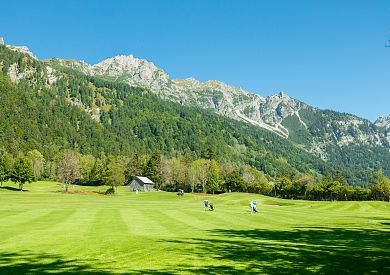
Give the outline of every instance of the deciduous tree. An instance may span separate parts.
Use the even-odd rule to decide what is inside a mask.
[[[218,164],[216,160],[211,160],[210,163],[210,168],[209,177],[207,181],[207,187],[208,191],[210,191],[214,194],[215,191],[219,189],[220,184],[219,171]]]
[[[385,176],[382,168],[379,168],[374,178],[373,178],[371,190],[373,195],[375,199],[380,200],[386,200],[390,201],[390,179]]]
[[[24,158],[20,158],[15,162],[14,167],[10,175],[10,179],[14,182],[20,185],[19,186],[20,191],[23,191],[23,187],[25,183],[31,183],[34,179],[34,174],[32,170],[31,165],[28,159]]]
[[[63,189],[64,187],[64,192],[68,192],[68,186],[73,183],[77,180],[80,179],[80,169],[78,159],[76,153],[70,150],[66,150],[63,156],[57,164],[56,166],[55,173],[55,179],[64,183]]]
[[[121,162],[115,159],[109,162],[107,166],[107,171],[105,179],[105,181],[107,185],[111,186],[115,194],[117,191],[117,187],[123,185],[125,182],[125,176],[123,166]]]
[[[30,151],[27,154],[27,158],[30,162],[31,164],[32,170],[36,179],[40,179],[44,170],[45,166],[45,160],[41,152],[35,149]]]

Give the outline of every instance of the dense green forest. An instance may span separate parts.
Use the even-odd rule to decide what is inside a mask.
[[[385,175],[389,174],[390,154],[374,147],[368,149],[358,145],[336,148],[331,152],[329,160],[325,161],[291,142],[256,126],[217,115],[209,111],[164,100],[145,89],[82,74],[76,71],[56,66],[56,81],[50,84],[46,63],[32,59],[27,55],[0,46],[1,73],[0,80],[0,150],[15,159],[36,149],[48,163],[55,163],[67,148],[82,155],[97,158],[104,156],[125,157],[130,159],[135,155],[149,156],[156,152],[168,159],[185,156],[193,161],[203,158],[207,149],[212,149],[220,165],[233,164],[240,167],[251,167],[264,173],[269,180],[287,176],[291,177],[304,174],[309,175],[317,182],[326,171],[332,174],[340,173],[350,185],[368,185],[374,173],[381,163]],[[11,64],[17,64],[18,72],[28,72],[15,83],[9,79]],[[48,177],[53,177],[48,167],[46,173]]]

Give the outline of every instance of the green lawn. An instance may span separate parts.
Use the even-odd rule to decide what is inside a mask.
[[[283,273],[363,273],[376,272],[390,274],[390,203],[380,202],[317,202],[282,200],[253,194],[237,193],[207,196],[215,205],[216,211],[204,211],[202,202],[206,196],[187,194],[181,198],[174,193],[160,192],[133,194],[125,187],[120,188],[117,196],[101,196],[93,191],[104,191],[108,187],[70,187],[71,192],[79,190],[88,191],[87,194],[65,194],[56,191],[61,189],[57,183],[39,182],[25,186],[26,192],[14,191],[7,188],[0,188],[0,274],[45,274],[58,272],[64,274],[102,274],[119,273],[142,274],[202,273],[208,274]],[[251,199],[257,199],[261,213],[250,215],[248,205]],[[11,188],[15,185],[8,183]]]

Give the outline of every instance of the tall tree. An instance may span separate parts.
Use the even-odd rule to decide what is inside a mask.
[[[80,169],[78,159],[76,153],[70,150],[66,150],[61,160],[57,163],[55,171],[55,176],[56,180],[58,180],[64,183],[64,192],[68,192],[68,186],[73,183],[77,180],[80,179]]]
[[[378,200],[388,200],[390,203],[390,179],[385,176],[383,172],[383,169],[380,167],[373,179],[371,188],[372,192],[374,198]]]
[[[41,152],[35,149],[30,151],[27,154],[27,159],[30,161],[33,172],[36,179],[40,179],[44,170],[45,164],[45,160]]]
[[[156,187],[158,190],[161,183],[162,176],[161,178],[161,156],[160,154],[156,152],[150,158],[146,164],[144,172],[144,175],[154,182],[156,185]]]
[[[210,163],[210,175],[207,181],[207,187],[208,191],[210,191],[214,194],[215,191],[219,189],[220,184],[219,171],[218,164],[216,160],[211,160]]]
[[[127,183],[129,183],[133,180],[135,176],[142,176],[144,171],[144,159],[140,154],[136,153],[135,153],[128,163],[125,170],[125,175]]]
[[[95,165],[96,161],[95,157],[91,155],[81,155],[79,156],[80,172],[81,180],[84,182],[88,183],[91,182],[92,178],[92,171]]]
[[[210,148],[207,148],[205,152],[204,153],[204,158],[208,160],[212,160],[216,158],[215,152]]]
[[[198,184],[197,169],[196,165],[192,162],[188,168],[188,180],[192,194],[195,191]]]
[[[90,180],[90,182],[94,185],[101,185],[104,183],[104,179],[106,175],[106,171],[107,167],[106,162],[106,158],[103,154],[101,157],[96,159],[93,167],[91,171]]]
[[[25,183],[31,183],[34,179],[34,174],[32,170],[31,165],[28,159],[24,158],[19,158],[15,163],[12,171],[10,177],[11,180],[16,183],[20,185],[19,186],[20,191],[23,191],[23,187]]]
[[[4,181],[8,180],[11,174],[14,167],[15,160],[14,160],[13,156],[6,151],[0,151],[0,154],[3,160],[2,161],[2,171],[3,169],[2,175],[2,179],[0,183],[2,186],[3,181]]]
[[[245,182],[242,177],[239,171],[237,170],[235,170],[226,178],[225,183],[225,187],[227,191],[238,192],[247,191],[247,188]]]
[[[5,162],[5,158],[2,152],[0,152],[0,185],[1,187],[3,183],[7,178],[7,174]]]
[[[113,159],[115,160],[111,160],[107,166],[107,171],[105,179],[106,184],[112,187],[112,191],[113,190],[115,194],[117,191],[117,187],[123,185],[125,182],[125,175],[124,171],[123,166],[119,160]]]
[[[342,171],[337,170],[334,177],[334,180],[342,184],[347,184],[346,180],[345,179],[345,178],[341,172]]]
[[[196,175],[197,180],[202,187],[202,191],[205,192],[207,191],[206,187],[208,179],[209,179],[210,175],[210,160],[204,159],[199,159],[193,162],[194,167],[193,168]]]

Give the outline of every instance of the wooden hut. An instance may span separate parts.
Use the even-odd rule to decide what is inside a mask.
[[[152,191],[154,183],[149,179],[150,178],[137,176],[131,182],[129,186],[130,187],[130,191],[137,191],[148,192]]]

